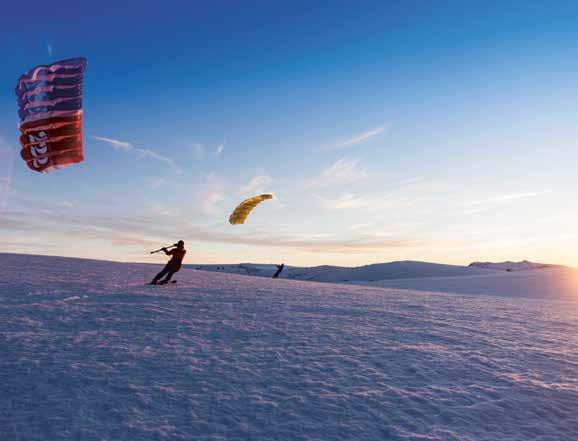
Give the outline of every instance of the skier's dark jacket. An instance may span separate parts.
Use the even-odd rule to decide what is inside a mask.
[[[171,255],[172,257],[168,263],[167,262],[167,267],[176,272],[180,270],[182,263],[186,253],[185,249],[176,248],[165,252],[167,255]]]

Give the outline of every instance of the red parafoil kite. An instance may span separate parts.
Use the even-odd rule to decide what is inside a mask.
[[[49,65],[41,65],[33,68],[19,78],[15,89],[19,108],[21,155],[30,169],[44,173],[83,161],[82,132],[82,82],[87,60],[82,57],[60,61]]]

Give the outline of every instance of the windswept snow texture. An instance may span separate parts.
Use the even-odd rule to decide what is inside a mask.
[[[0,254],[0,440],[21,441],[52,440],[417,440],[525,440],[578,440],[578,302],[568,302],[456,295],[259,278],[184,269],[178,275],[178,284],[170,286],[143,286],[160,267],[147,265]]]
[[[365,281],[369,282],[387,279],[396,279],[420,277],[465,276],[495,273],[495,270],[481,268],[413,261],[400,261],[398,262],[381,263],[352,268],[326,265],[313,267],[296,267],[286,266],[279,277],[288,279],[336,283],[340,282]],[[256,264],[245,263],[239,264],[186,265],[189,267],[199,270],[267,277],[272,277],[276,270],[276,266],[271,264]]]

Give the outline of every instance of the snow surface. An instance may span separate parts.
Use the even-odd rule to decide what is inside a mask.
[[[412,261],[400,261],[398,262],[381,263],[352,268],[326,265],[313,267],[298,267],[286,266],[281,274],[280,278],[311,281],[330,282],[375,281],[380,280],[419,277],[464,276],[495,273],[497,271],[491,269]],[[277,269],[275,265],[269,264],[256,264],[244,263],[237,264],[187,265],[187,267],[199,270],[231,273],[265,277],[271,277]]]
[[[578,302],[447,294],[259,278],[184,269],[177,276],[179,284],[168,286],[144,286],[159,266],[46,257],[0,254],[0,441],[59,440],[464,440],[578,440]]]
[[[359,282],[357,283],[370,286],[416,290],[421,291],[440,291],[452,293],[531,298],[558,300],[578,301],[578,270],[565,267],[549,267],[549,268],[510,272],[503,271],[495,273],[457,277],[416,278],[397,280],[385,280],[373,282]]]

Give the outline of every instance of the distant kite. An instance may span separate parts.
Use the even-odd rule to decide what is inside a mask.
[[[19,78],[15,90],[17,97],[21,147],[21,155],[31,170],[45,173],[83,161],[82,128],[82,81],[87,62],[86,58],[75,58],[57,62],[50,65],[41,65],[33,68]]]
[[[230,216],[228,221],[232,224],[243,224],[250,213],[257,205],[266,200],[274,198],[272,194],[263,194],[258,196],[252,197],[245,200],[238,205]]]

